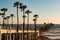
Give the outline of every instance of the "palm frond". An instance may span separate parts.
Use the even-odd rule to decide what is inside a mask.
[[[38,15],[36,14],[32,17],[38,18]]]
[[[28,13],[33,13],[31,11],[27,10],[25,13],[30,14]]]
[[[37,19],[33,19],[33,21],[37,21]]]
[[[12,17],[15,15],[13,14],[9,15]]]
[[[19,2],[15,2],[13,6],[14,7],[19,5],[20,3]]]
[[[2,8],[1,11],[7,11],[9,9],[5,8]]]
[[[8,19],[11,17],[9,16],[5,17]]]

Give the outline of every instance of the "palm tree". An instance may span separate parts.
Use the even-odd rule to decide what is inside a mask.
[[[17,7],[17,31],[16,40],[20,40],[18,38],[18,29],[19,19],[18,12],[18,8],[20,4],[19,2],[15,2],[14,5],[14,7]]]
[[[1,13],[0,13],[1,16],[3,14]]]
[[[34,15],[34,20],[33,18],[35,29],[35,40],[36,40],[36,23],[38,16],[39,15]]]
[[[5,40],[9,39],[8,38],[6,32],[5,35]],[[4,18],[5,22],[7,18],[5,16]],[[3,27],[6,28],[7,31],[7,27]],[[5,26],[6,26],[6,25],[5,24]]]
[[[13,20],[14,14],[10,14],[11,18],[11,25],[10,29],[12,27],[13,29]],[[10,33],[10,40],[11,40],[11,31]]]
[[[23,29],[22,40],[24,40],[24,32],[25,22],[25,18],[24,15],[25,17],[25,12],[24,12],[27,7],[26,5],[22,5],[19,7],[23,12]]]
[[[7,18],[7,23],[9,27],[9,20],[10,16],[5,17]],[[7,27],[7,40],[8,40],[8,32],[10,29],[11,28]]]
[[[0,13],[0,16],[1,14],[3,18],[3,14],[5,13]]]
[[[0,28],[0,40],[1,40],[1,26]],[[1,12],[0,14],[1,16]]]
[[[10,16],[5,17],[7,18],[7,24],[9,24],[9,20]]]
[[[36,40],[36,19],[33,19],[35,28],[35,40]]]
[[[3,25],[4,27],[4,22],[5,12],[9,9],[5,8],[3,8],[0,10],[4,12],[3,15],[4,13],[3,18]]]
[[[29,22],[29,14],[32,12],[28,10],[25,12],[27,15],[27,40],[28,40],[28,34]]]
[[[5,24],[7,23],[7,17],[4,17]],[[6,27],[3,27],[6,28]],[[3,17],[3,16],[2,16]],[[6,26],[6,25],[5,25]]]
[[[14,14],[9,15],[11,16],[11,23],[12,25],[11,26],[13,27],[13,20]]]

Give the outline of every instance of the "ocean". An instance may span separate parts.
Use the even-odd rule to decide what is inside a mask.
[[[55,25],[51,27],[53,28],[60,28],[60,24],[54,24]],[[29,28],[34,28],[34,24],[29,24]],[[5,24],[6,27],[12,27],[12,24]],[[43,24],[37,24],[37,27],[41,27],[45,25]],[[23,24],[18,24],[19,28],[22,28],[23,26]],[[13,27],[17,27],[17,24],[13,24]],[[27,24],[25,24],[25,28],[27,28]],[[3,24],[0,24],[1,27]]]
[[[13,24],[14,25],[12,26],[12,24],[5,24],[3,25],[7,27],[17,27],[17,24]],[[29,24],[29,28],[34,28],[34,24]],[[19,28],[22,28],[23,26],[23,24],[18,24]],[[43,26],[43,24],[37,24],[37,27],[39,27]],[[27,28],[27,24],[25,24],[25,28]],[[4,24],[0,24],[1,27],[2,25]]]

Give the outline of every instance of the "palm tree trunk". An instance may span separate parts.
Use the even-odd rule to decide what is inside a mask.
[[[13,17],[11,17],[11,22],[10,33],[10,40],[11,40],[11,26],[13,29]]]
[[[8,34],[9,28],[7,26],[7,40],[8,40],[8,36],[10,36]],[[7,19],[7,24],[9,27],[9,19]]]
[[[13,28],[13,18],[12,16],[11,21],[12,21],[11,25]]]
[[[17,31],[16,40],[20,40],[18,38],[18,23],[19,25],[18,21],[19,23],[18,12],[18,5],[17,8]]]
[[[4,26],[4,22],[5,12],[4,10],[3,21],[3,28]]]
[[[36,21],[34,21],[35,31],[35,40],[36,40]]]
[[[15,34],[13,32],[13,40],[15,40]]]
[[[11,26],[10,28],[10,40],[11,40]]]
[[[8,29],[7,31],[7,40],[8,40]]]
[[[4,15],[3,17],[3,28],[4,26]]]
[[[27,40],[28,40],[28,34],[29,22],[29,15],[28,13],[27,24]]]
[[[1,40],[1,25],[0,27],[0,40]]]
[[[5,33],[5,40],[7,40],[7,33]],[[3,24],[4,22],[5,20],[6,22],[6,18],[4,21],[4,15],[3,17]],[[3,29],[4,28],[6,28],[7,31],[7,28],[7,27],[4,27],[4,23],[3,25]]]
[[[22,36],[22,40],[24,40],[24,33],[25,21],[25,17],[24,17],[23,18],[23,31]],[[24,16],[24,11],[23,9],[23,16]]]

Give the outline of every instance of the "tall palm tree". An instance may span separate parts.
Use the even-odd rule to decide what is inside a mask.
[[[9,20],[10,16],[5,17],[7,18],[7,23],[9,27]],[[11,28],[7,27],[7,40],[8,40],[8,34],[9,36],[8,32],[10,29]]]
[[[1,17],[2,15],[2,13],[0,13]]]
[[[11,18],[11,25],[10,29],[12,27],[13,29],[13,17],[15,17],[14,14],[10,14]],[[10,40],[11,40],[11,31],[10,33]],[[14,39],[13,38],[13,40],[14,40]]]
[[[11,16],[11,23],[12,25],[11,26],[13,27],[13,20],[14,14],[9,15]]]
[[[19,2],[15,2],[14,5],[15,8],[16,6],[17,10],[17,31],[16,40],[20,40],[18,38],[18,27],[19,21],[18,10],[20,3]]]
[[[1,40],[1,26],[0,28],[0,40]],[[0,13],[1,16],[2,14],[2,17],[4,13]]]
[[[25,21],[25,16],[24,18],[25,14],[25,9],[28,7],[26,5],[22,5],[19,7],[23,12],[23,29],[22,40],[24,40],[24,33]]]
[[[0,28],[0,40],[1,40],[1,26]],[[0,14],[1,16],[1,12]]]
[[[5,40],[9,39],[7,38],[7,34],[5,32]],[[4,20],[6,23],[6,19],[8,18],[4,17]],[[6,28],[7,31],[7,27],[3,27]],[[6,26],[6,25],[5,24],[5,26]]]
[[[28,10],[25,12],[27,15],[27,40],[28,40],[28,34],[29,22],[29,14],[32,12]]]
[[[7,24],[9,27],[9,20],[10,16],[8,16],[3,19],[7,20]],[[7,37],[7,40],[8,40],[8,34],[9,29],[10,28],[6,27],[7,31],[7,34],[4,35]]]
[[[4,22],[5,12],[9,9],[5,8],[3,8],[0,10],[4,12],[3,19],[3,25],[4,27]]]
[[[35,29],[35,40],[36,40],[36,23],[38,16],[39,15],[34,15],[34,20],[33,18]]]

